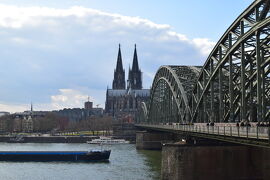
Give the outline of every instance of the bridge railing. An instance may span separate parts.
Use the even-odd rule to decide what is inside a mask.
[[[188,125],[181,125],[176,126],[175,124],[175,128],[180,130],[187,131],[203,133],[221,135],[226,136],[243,137],[248,138],[265,139],[269,139],[269,128],[267,127],[260,127],[258,126],[254,127],[244,126],[246,127],[238,126],[208,126]]]
[[[162,125],[145,125],[143,126],[157,127],[155,128],[165,129],[169,129],[174,130],[191,132],[208,134],[224,136],[238,137],[252,139],[269,140],[270,142],[270,127],[263,127],[257,126],[253,127],[247,126],[234,126],[230,125],[224,126],[219,126],[195,125],[191,125],[171,124],[164,124]]]

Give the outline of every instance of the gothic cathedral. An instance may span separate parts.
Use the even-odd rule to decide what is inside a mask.
[[[134,117],[136,113],[141,102],[145,102],[149,99],[150,93],[150,89],[142,89],[142,73],[139,67],[138,60],[136,45],[135,43],[135,48],[133,56],[132,69],[129,68],[128,76],[127,85],[125,79],[125,71],[123,67],[122,61],[121,48],[119,43],[119,47],[117,59],[116,68],[114,71],[114,77],[112,85],[112,89],[107,89],[106,95],[105,112],[115,117],[121,117],[125,115],[130,115]]]

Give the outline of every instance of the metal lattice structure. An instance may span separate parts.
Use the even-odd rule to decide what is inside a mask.
[[[191,66],[162,66],[157,72],[152,85],[150,102],[147,107],[148,110],[145,121],[149,123],[174,123],[213,122],[265,122],[270,120],[270,77],[269,73],[270,69],[270,0],[255,0],[232,24],[223,35],[213,49],[202,68]]]
[[[199,67],[191,66],[161,66],[157,72],[153,82],[151,91],[150,100],[148,107],[149,110],[147,116],[149,123],[157,123],[155,122],[163,123],[180,122],[184,123],[190,120],[192,116],[192,112],[189,104],[189,100],[191,96],[196,80],[199,75],[200,69]]]
[[[142,103],[138,106],[138,110],[136,114],[135,115],[137,124],[138,123],[146,123],[147,117],[148,112],[146,103],[144,102],[140,102]]]

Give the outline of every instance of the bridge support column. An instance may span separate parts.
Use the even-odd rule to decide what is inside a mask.
[[[161,150],[162,146],[163,143],[168,142],[172,142],[173,138],[174,140],[174,136],[172,133],[160,132],[151,132],[143,131],[140,131],[136,132],[136,149],[153,150]]]
[[[218,180],[237,179],[270,179],[270,149],[244,146],[198,146],[183,144],[165,144],[162,148],[162,170],[161,174],[162,180],[194,179],[198,180],[203,179],[212,180],[220,179]]]

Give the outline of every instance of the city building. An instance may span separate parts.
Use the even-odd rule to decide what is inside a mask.
[[[30,110],[29,110],[22,112],[15,113],[10,115],[11,119],[15,120],[14,121],[13,131],[16,132],[33,132],[34,122],[33,123],[33,118],[42,117],[44,117],[47,112],[43,111],[34,111],[33,109],[33,105],[31,102],[31,105]]]
[[[31,116],[26,117],[26,115],[22,120],[22,131],[25,132],[33,132],[33,120]]]
[[[88,117],[95,116],[102,116],[103,114],[103,108],[97,108],[99,107],[94,108],[93,106],[93,102],[89,101],[89,97],[88,100],[88,101],[84,103],[84,108],[66,108],[61,110],[53,111],[55,113],[60,116],[67,117],[69,121],[73,122],[77,122],[82,120],[86,120]]]
[[[93,106],[93,102],[91,102],[90,103],[89,98],[88,96],[88,101],[84,103],[84,109],[88,110],[92,110]]]
[[[135,48],[133,56],[132,69],[129,68],[127,83],[127,87],[125,81],[125,71],[123,67],[122,61],[121,48],[119,43],[119,48],[118,52],[116,68],[114,71],[114,77],[112,85],[112,89],[107,88],[105,108],[105,112],[115,117],[122,117],[132,115],[130,116],[134,117],[141,102],[145,102],[149,99],[150,93],[150,89],[143,89],[142,82],[142,73],[139,67],[137,52],[136,43]]]
[[[1,116],[10,115],[10,113],[5,111],[0,111],[0,118]]]

